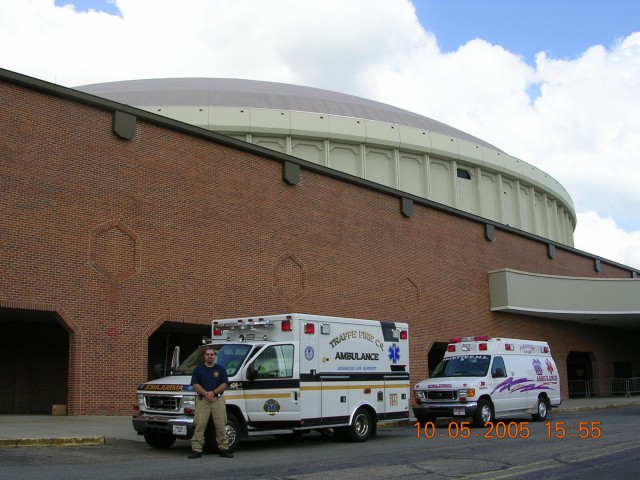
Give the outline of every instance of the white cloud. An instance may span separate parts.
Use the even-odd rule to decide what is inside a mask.
[[[411,3],[404,0],[197,0],[115,0],[122,16],[93,11],[77,13],[72,7],[55,7],[52,0],[0,0],[0,67],[68,86],[140,78],[201,76],[243,78],[287,82],[335,90],[389,103],[436,119],[474,135],[554,176],[572,195],[579,214],[580,221],[575,242],[578,248],[615,260],[640,266],[640,260],[628,251],[639,250],[640,212],[640,115],[635,111],[640,102],[640,32],[619,40],[609,50],[596,45],[574,60],[556,60],[540,52],[534,66],[498,45],[477,39],[448,54],[441,54],[435,36],[421,28]],[[586,228],[609,228],[609,238],[619,238],[620,249],[610,242],[599,245],[589,241],[597,236],[583,234]],[[540,86],[540,95],[533,101],[527,94],[531,86]],[[612,221],[592,222],[591,214]]]
[[[574,238],[578,248],[614,261],[631,266],[640,267],[640,231],[627,232],[617,226],[615,220],[610,217],[601,217],[595,210],[578,214],[578,226],[575,231]]]

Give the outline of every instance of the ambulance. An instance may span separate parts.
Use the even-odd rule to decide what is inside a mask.
[[[257,435],[300,434],[313,430],[320,430],[338,438],[362,443],[375,434],[378,423],[408,421],[410,396],[408,327],[406,323],[376,321],[294,313],[271,316],[217,320],[212,321],[212,338],[192,353],[170,376],[140,385],[137,391],[137,403],[134,408],[133,427],[153,448],[168,448],[178,439],[190,439],[194,431],[195,392],[190,384],[192,370],[202,362],[204,349],[212,345],[219,350],[215,361],[226,368],[230,383],[224,394],[228,420],[226,427],[230,451],[235,450],[241,439]],[[215,445],[215,433],[211,427],[205,435],[205,448]]]
[[[541,341],[476,336],[450,339],[443,359],[437,366],[429,379],[420,382],[414,386],[413,412],[419,423],[433,422],[437,417],[470,417],[476,426],[484,426],[498,418],[509,418],[530,414],[535,421],[546,420],[549,409],[561,405],[559,374],[548,344]]]

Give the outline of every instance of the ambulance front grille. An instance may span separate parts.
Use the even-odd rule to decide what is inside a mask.
[[[145,395],[145,404],[147,408],[152,410],[171,411],[178,411],[180,407],[180,396],[160,395]]]
[[[427,400],[432,401],[446,401],[457,400],[457,390],[447,390],[445,391],[439,390],[437,391],[427,391],[426,396]]]

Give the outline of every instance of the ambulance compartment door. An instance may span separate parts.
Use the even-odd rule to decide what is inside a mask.
[[[325,425],[348,423],[350,414],[349,407],[349,397],[350,393],[349,384],[350,377],[347,375],[322,375],[321,373],[320,378],[321,404],[321,411],[322,423]]]
[[[409,387],[409,383],[408,374],[400,376],[394,375],[385,376],[384,383],[384,395],[381,403],[378,397],[378,405],[376,409],[381,418],[398,418],[395,414],[408,411]]]

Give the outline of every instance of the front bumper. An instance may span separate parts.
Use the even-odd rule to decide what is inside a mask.
[[[132,417],[133,426],[136,432],[140,435],[148,433],[154,433],[171,434],[182,439],[187,439],[192,438],[195,428],[193,416],[183,415],[172,416],[164,415],[153,415],[142,413]]]
[[[477,409],[477,402],[458,403],[454,402],[446,403],[434,403],[424,403],[413,406],[413,412],[416,417],[469,417],[474,415]]]

